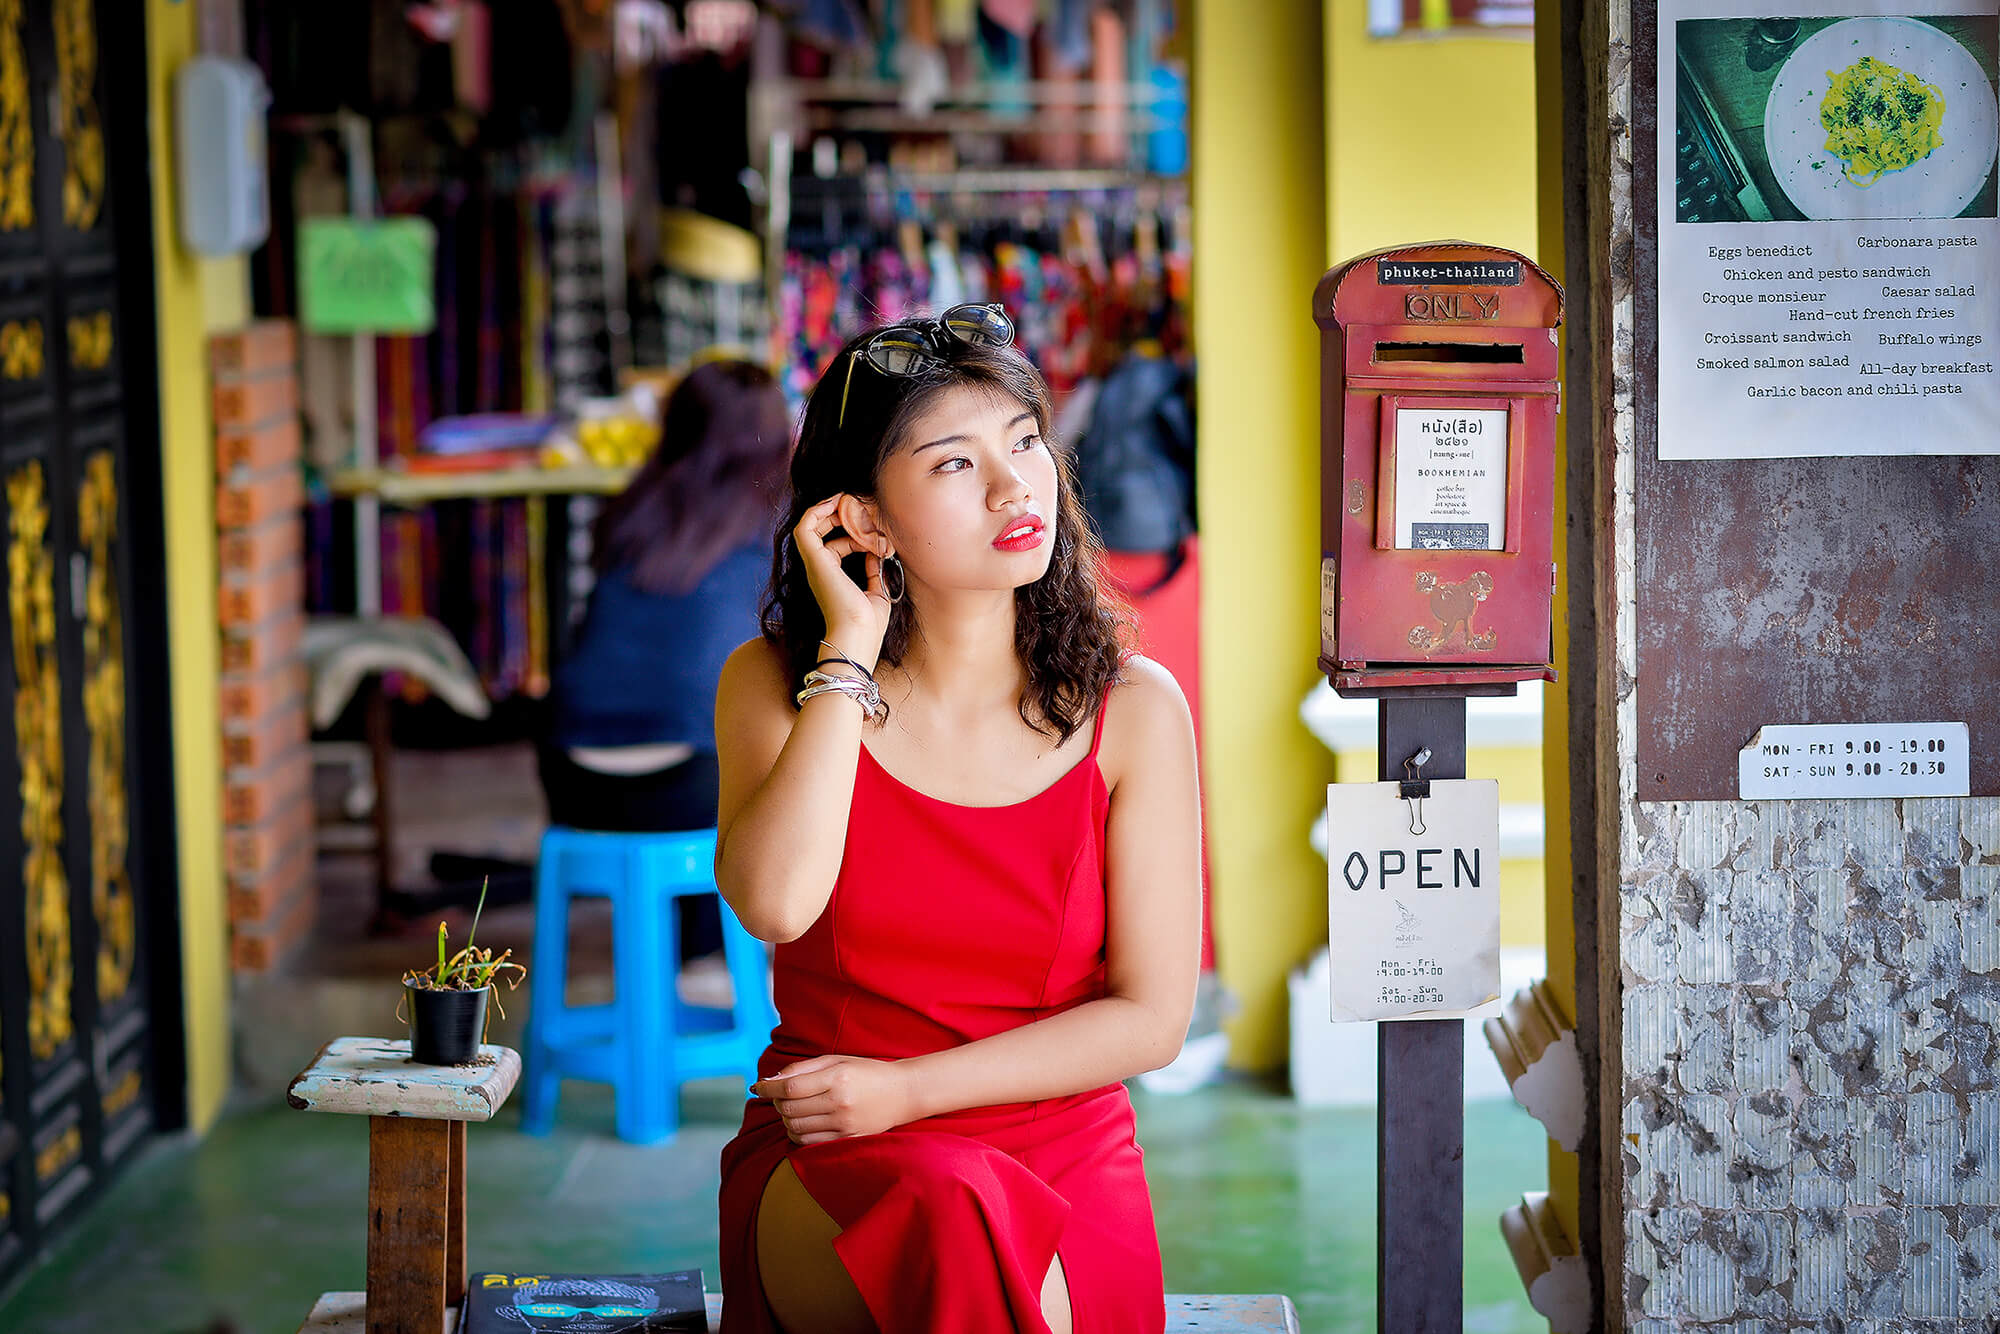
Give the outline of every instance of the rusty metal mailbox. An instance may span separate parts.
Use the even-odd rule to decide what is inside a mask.
[[[1314,291],[1313,314],[1321,333],[1322,668],[1342,693],[1369,694],[1400,687],[1447,686],[1460,695],[1527,679],[1550,680],[1555,441],[1559,394],[1556,334],[1562,313],[1562,288],[1521,253],[1460,241],[1382,249],[1326,272]]]

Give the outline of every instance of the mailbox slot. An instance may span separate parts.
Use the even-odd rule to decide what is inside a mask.
[[[1419,342],[1385,342],[1375,345],[1373,360],[1378,363],[1423,362],[1498,364],[1525,364],[1525,349],[1522,343]]]
[[[1493,388],[1498,381],[1508,387],[1554,394],[1558,375],[1557,349],[1552,330],[1499,327],[1462,327],[1359,324],[1346,328],[1343,369],[1347,382],[1361,384],[1387,380],[1422,383],[1441,381],[1476,381],[1481,389]]]

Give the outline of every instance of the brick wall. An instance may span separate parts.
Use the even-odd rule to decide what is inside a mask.
[[[317,895],[305,670],[300,647],[304,623],[301,440],[298,413],[297,343],[292,325],[266,320],[210,340],[217,455],[217,501],[225,842],[232,966],[239,973],[266,973],[281,967],[301,947],[316,917]]]

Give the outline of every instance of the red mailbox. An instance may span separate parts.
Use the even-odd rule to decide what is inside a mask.
[[[1413,686],[1468,687],[1556,677],[1551,667],[1555,427],[1559,396],[1556,330],[1563,314],[1561,286],[1519,252],[1461,242],[1440,242],[1377,251],[1329,270],[1314,290],[1313,313],[1321,333],[1322,471],[1322,667],[1343,694]]]

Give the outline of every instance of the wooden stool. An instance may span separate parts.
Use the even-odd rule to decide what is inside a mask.
[[[465,1224],[465,1123],[490,1120],[514,1088],[521,1070],[519,1054],[504,1046],[482,1045],[475,1063],[461,1068],[412,1064],[409,1041],[346,1036],[331,1041],[292,1082],[286,1099],[293,1108],[369,1116],[369,1177],[365,1299],[360,1303],[334,1303],[340,1310],[324,1310],[332,1299],[350,1295],[328,1293],[316,1304],[303,1329],[331,1329],[328,1319],[347,1318],[342,1327],[373,1334],[451,1334],[467,1287]],[[365,1304],[365,1326],[350,1322]]]

